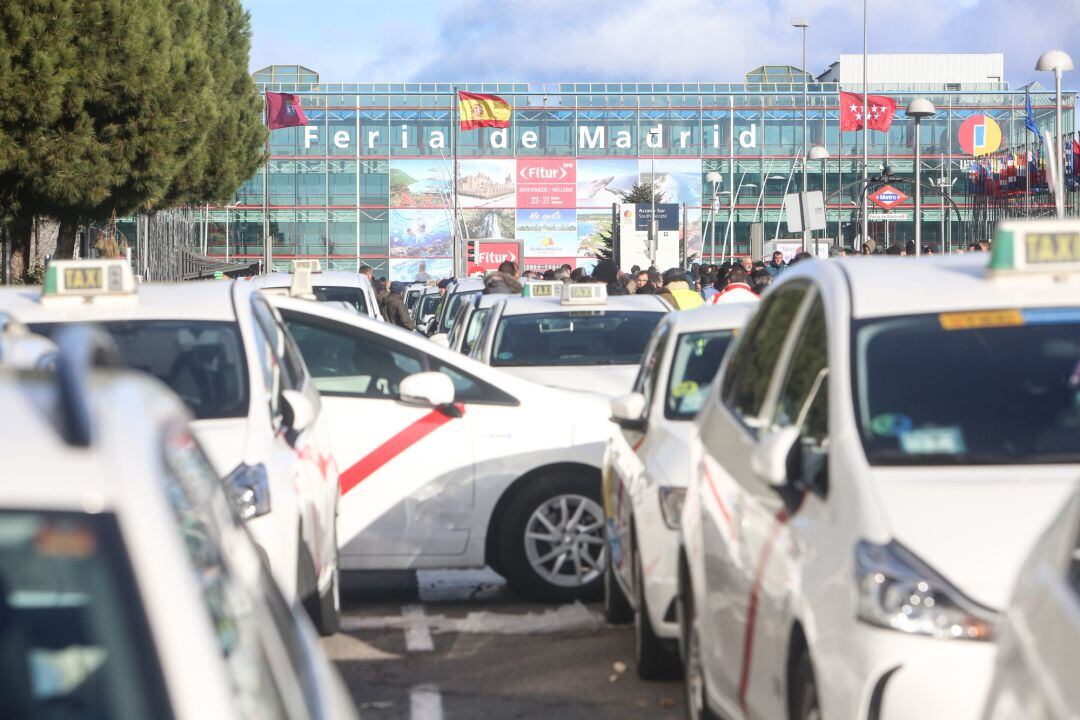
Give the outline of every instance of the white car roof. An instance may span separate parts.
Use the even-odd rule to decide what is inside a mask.
[[[222,280],[169,284],[139,284],[134,295],[94,297],[89,303],[82,297],[51,297],[42,303],[42,288],[38,286],[0,289],[0,311],[25,324],[44,322],[86,322],[135,319],[163,319],[235,321],[236,317],[233,304],[233,291],[249,294],[254,290],[247,281]]]
[[[901,256],[852,257],[825,261],[807,259],[781,274],[776,286],[801,277],[809,277],[823,283],[841,283],[850,295],[853,319],[972,310],[1020,307],[1052,307],[1080,305],[1080,273],[1053,277],[1047,274],[1015,273],[991,277],[986,270],[991,254],[983,252],[954,256],[936,256],[920,258]]]
[[[671,309],[658,295],[629,295],[609,296],[605,302],[601,303],[562,305],[559,298],[528,298],[505,294],[500,297],[507,299],[502,316],[563,312],[600,311],[609,310],[614,311],[655,312],[668,313]]]
[[[462,278],[457,280],[448,287],[448,292],[453,293],[480,290],[484,289],[484,280],[481,278]]]
[[[315,287],[350,287],[359,288],[371,285],[367,277],[358,273],[349,271],[324,271],[311,274],[311,284]],[[250,283],[257,288],[275,288],[288,287],[292,284],[293,273],[276,271],[251,278]]]
[[[732,329],[742,327],[757,308],[758,303],[707,304],[697,307],[697,308],[671,313],[666,321],[674,334],[722,329]]]

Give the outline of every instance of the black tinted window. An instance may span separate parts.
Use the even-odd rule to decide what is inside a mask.
[[[604,311],[582,311],[550,314],[543,313],[503,316],[496,329],[490,361],[491,366],[561,366],[635,364],[639,363],[650,335],[664,314],[657,312]]]
[[[335,301],[349,304],[362,314],[368,314],[368,309],[366,299],[364,293],[360,288],[333,286],[317,286],[313,288],[317,300],[331,302]]]

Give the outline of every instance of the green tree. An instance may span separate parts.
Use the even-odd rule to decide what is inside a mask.
[[[633,184],[628,190],[618,193],[623,203],[640,204],[648,204],[653,202],[653,190],[656,183],[650,183],[641,182]],[[655,187],[655,202],[660,203],[664,201],[664,193],[659,187]]]

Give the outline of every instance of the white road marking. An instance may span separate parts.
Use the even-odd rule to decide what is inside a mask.
[[[606,626],[601,613],[590,610],[578,602],[534,613],[500,613],[484,611],[468,613],[464,618],[454,618],[443,615],[426,616],[419,606],[404,606],[400,616],[346,616],[342,618],[341,627],[344,631],[383,629],[403,629],[406,633],[406,645],[411,650],[415,650],[410,644],[410,632],[421,631],[426,635],[428,644],[432,646],[431,633],[456,633],[520,635],[599,630]]]
[[[410,720],[443,720],[443,711],[440,692],[436,686],[428,685],[420,685],[410,689]]]
[[[430,632],[429,623],[422,606],[416,605],[408,605],[402,607],[401,619],[404,623],[406,649],[410,652],[430,652],[434,650],[433,640]]]

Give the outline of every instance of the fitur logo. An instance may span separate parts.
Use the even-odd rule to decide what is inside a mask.
[[[985,115],[979,114],[967,118],[959,128],[959,141],[961,148],[965,153],[976,157],[992,153],[1000,148],[1002,137],[1001,129],[995,120]]]

